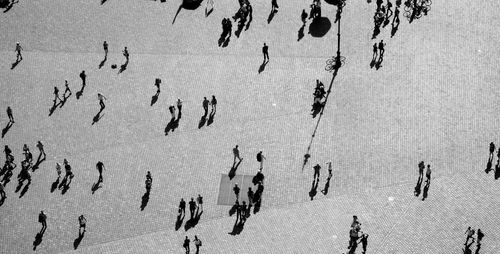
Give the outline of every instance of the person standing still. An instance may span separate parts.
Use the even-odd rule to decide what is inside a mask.
[[[268,45],[267,47],[266,43],[264,43],[262,50],[264,58],[264,62],[266,62],[266,60],[269,61],[268,49]]]
[[[103,43],[103,47],[105,54],[105,58],[107,58],[108,52],[108,44],[105,40]]]
[[[185,247],[186,254],[189,254],[190,250],[190,240],[186,235],[183,245],[184,249]]]
[[[202,104],[204,111],[204,112],[205,117],[208,113],[208,109],[209,101],[205,96]]]
[[[211,104],[212,106],[212,112],[215,113],[216,111],[217,100],[213,94],[212,96]]]
[[[426,176],[426,182],[429,181],[430,183],[431,177],[431,170],[430,165],[427,165]]]
[[[86,231],[86,223],[87,221],[83,214],[78,217],[79,223],[79,236],[83,236],[83,235]]]
[[[240,156],[238,146],[237,144],[233,149],[233,151],[234,159],[233,164],[236,164],[236,159],[238,159],[240,163],[242,160],[242,158]]]

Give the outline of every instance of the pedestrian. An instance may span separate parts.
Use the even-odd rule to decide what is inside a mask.
[[[46,221],[47,217],[44,213],[43,210],[42,210],[39,215],[38,221],[42,224],[42,229],[40,230],[40,234],[43,235],[47,227]]]
[[[205,114],[204,112],[205,117],[208,113],[208,109],[209,101],[205,96],[202,104]]]
[[[191,198],[191,201],[189,201],[189,208],[191,216],[191,220],[193,218],[195,213],[196,207],[196,201],[195,203],[194,198]]]
[[[473,229],[469,226],[465,233],[467,236],[466,240],[466,244],[468,243],[469,239],[473,238],[471,239],[474,240],[474,237],[473,237],[475,233],[475,230]]]
[[[197,254],[199,253],[199,249],[202,245],[202,241],[200,240],[199,239],[196,234],[194,237],[194,242],[196,249],[196,254]]]
[[[60,97],[59,96],[59,90],[55,85],[54,88],[54,93],[55,97],[53,103],[54,101],[54,105],[56,105],[58,102],[57,101],[61,102],[62,101]]]
[[[63,104],[67,99],[67,98],[71,96],[72,93],[69,87],[68,82],[69,81],[65,80],[65,90],[63,96]]]
[[[377,57],[378,54],[378,50],[377,43],[374,43],[373,46],[373,54],[372,58],[374,62],[375,61]]]
[[[180,98],[178,98],[177,103],[177,108],[179,112],[178,115],[179,113],[179,119],[180,117],[182,113],[181,114],[182,106],[182,102]]]
[[[61,166],[57,161],[56,163],[56,170],[58,177],[59,180],[61,173]]]
[[[249,205],[249,209],[252,206],[254,197],[254,193],[251,187],[249,187],[248,190],[247,195],[249,202],[248,207]]]
[[[124,47],[123,54],[126,59],[126,62],[130,61],[129,60],[129,53],[127,47]]]
[[[238,221],[239,219],[240,223],[242,221],[241,214],[241,204],[240,206],[238,200],[236,200],[235,204],[234,208],[235,206],[236,212],[236,221],[235,223],[239,222]]]
[[[358,231],[354,228],[351,228],[349,232],[350,237],[348,249],[351,249],[351,252],[349,253],[354,253],[353,249],[355,250],[357,246],[357,241],[359,237],[358,235]]]
[[[304,26],[306,24],[306,20],[308,15],[306,11],[305,10],[304,8],[301,15],[301,19],[303,23]]]
[[[38,141],[37,144],[38,145],[36,145],[40,152],[39,158],[43,155],[44,160],[46,156],[46,155],[44,151],[44,147],[42,143],[40,142],[42,141]]]
[[[12,150],[7,146],[9,145],[5,145],[4,150],[4,152],[6,156],[6,161],[8,161],[12,159],[13,161]]]
[[[420,161],[418,165],[419,169],[419,178],[423,177],[423,172],[425,168],[425,164],[424,161],[421,161],[421,163]]]
[[[145,185],[147,194],[148,193],[149,193],[151,189],[152,183],[152,176],[150,171],[147,171]]]
[[[160,93],[160,88],[161,80],[160,78],[156,78],[155,80],[155,84],[154,84],[157,88],[157,93]]]
[[[263,161],[266,159],[262,153],[262,151],[259,151],[259,152],[256,156],[257,161],[260,163],[260,167],[259,171],[262,171],[263,167]]]
[[[102,173],[105,168],[104,164],[102,163],[104,162],[98,161],[96,164],[96,169],[98,170],[99,174],[99,178],[98,182],[103,182],[103,178]]]
[[[185,247],[186,253],[187,254],[189,254],[190,250],[190,240],[186,235],[183,245],[184,249]]]
[[[100,107],[100,111],[104,110],[105,107],[104,100],[107,100],[107,98],[103,95],[100,93],[97,94],[98,98]]]
[[[8,119],[9,117],[9,122],[13,123],[15,122],[13,116],[12,110],[10,106],[8,106],[6,112],[7,110]]]
[[[426,176],[426,181],[429,181],[430,183],[431,177],[431,170],[430,165],[427,165]]]
[[[314,174],[313,179],[318,179],[319,181],[320,174],[320,170],[321,168],[319,164],[315,165],[313,168],[314,170]]]
[[[171,105],[170,107],[169,105],[169,111],[171,114],[171,119],[175,119],[175,107]]]
[[[25,160],[31,164],[32,160],[33,157],[31,152],[30,151],[29,146],[28,148],[27,144],[24,144],[23,147],[23,153],[25,156]]]
[[[236,196],[236,200],[239,200],[239,197],[240,189],[237,183],[236,182],[233,188],[233,190]]]
[[[0,200],[2,200],[6,198],[6,194],[4,190],[4,186],[0,181]]]
[[[246,203],[247,202],[243,201],[241,207],[241,214],[240,221],[244,221],[242,222],[246,221],[247,213],[246,215],[247,207]]]
[[[383,40],[381,40],[378,45],[378,47],[380,54],[379,52],[380,56],[379,59],[382,59],[385,52],[385,47],[384,49],[385,43],[384,44]]]
[[[328,178],[331,178],[332,176],[332,162],[328,162],[327,165],[328,163],[328,174],[329,174]]]
[[[238,159],[240,163],[242,160],[242,158],[240,156],[238,146],[237,144],[233,149],[233,151],[234,159],[233,164],[236,164],[236,159]]]
[[[198,208],[203,211],[203,197],[199,194],[197,198]]]
[[[108,44],[105,40],[103,43],[103,47],[105,54],[105,59],[107,57],[108,51]]]
[[[353,215],[353,222],[351,224],[351,228],[353,228],[357,231],[360,231],[361,229],[361,224],[358,220],[358,217],[355,215]]]
[[[368,240],[367,240],[369,235],[365,233],[363,233],[361,237],[362,248],[363,248],[362,254],[365,254],[366,252],[366,251]]]
[[[266,43],[264,43],[262,50],[264,58],[264,62],[266,62],[266,58],[268,62],[269,60],[268,49],[268,45],[267,47]]]
[[[84,70],[82,70],[81,74],[80,72],[80,77],[82,80],[82,91],[83,89],[86,85],[86,74]]]
[[[273,0],[271,1],[272,3],[272,8],[271,12],[276,12],[279,10],[277,10],[279,7],[277,3],[277,0]]]
[[[86,223],[87,221],[83,214],[78,217],[79,223],[79,236],[83,236],[83,235],[86,231]]]
[[[185,217],[185,213],[186,203],[182,197],[181,200],[179,204],[179,215],[180,217],[183,213]]]
[[[16,57],[16,62],[18,62],[22,60],[23,58],[21,52],[23,49],[18,41],[17,43],[16,41],[16,46],[15,50],[17,54]]]
[[[483,232],[479,229],[477,229],[477,241],[479,245],[480,241],[482,241],[483,236],[484,238],[484,233],[481,233]]]
[[[64,180],[68,181],[67,180],[69,177],[69,182],[66,183],[66,187],[67,185],[68,187],[71,182],[71,178],[72,179],[74,175],[73,175],[71,167],[66,159],[64,159],[63,163],[64,165],[66,174]]]
[[[217,100],[213,94],[212,96],[211,104],[212,106],[212,112],[215,113],[216,111]]]

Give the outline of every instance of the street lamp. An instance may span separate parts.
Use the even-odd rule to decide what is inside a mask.
[[[333,58],[327,60],[327,64],[325,68],[326,71],[330,71],[330,72],[341,67],[345,60],[345,57],[341,56],[340,53],[340,28],[341,16],[342,10],[346,3],[344,2],[347,0],[326,0],[324,1],[330,4],[338,6],[337,7],[336,21],[338,22],[337,43],[337,52],[336,56],[332,57]]]

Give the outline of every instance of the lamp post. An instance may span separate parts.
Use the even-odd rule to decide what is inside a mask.
[[[324,1],[328,3],[337,6],[338,10],[337,8],[336,20],[338,24],[337,41],[337,51],[336,56],[331,59],[327,60],[327,65],[324,70],[331,71],[340,68],[344,61],[345,61],[345,57],[340,56],[340,30],[341,16],[342,10],[345,5],[345,0],[326,0]]]

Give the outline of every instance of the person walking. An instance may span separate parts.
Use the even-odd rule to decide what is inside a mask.
[[[213,94],[212,97],[211,101],[212,109],[212,113],[215,113],[216,111],[217,100],[215,96]]]
[[[272,0],[271,3],[272,4],[272,8],[271,12],[276,12],[279,10],[277,10],[279,7],[277,3],[277,0]]]
[[[78,217],[79,225],[79,236],[83,236],[86,231],[86,223],[87,221],[83,214]]]
[[[18,41],[17,43],[16,41],[16,49],[15,47],[16,55],[16,62],[18,62],[22,60],[23,58],[21,52],[23,49]]]
[[[196,234],[194,237],[194,242],[196,249],[196,254],[200,253],[199,252],[199,248],[202,246],[202,242],[197,236]]]
[[[264,62],[266,62],[266,60],[269,61],[268,49],[268,45],[267,47],[266,43],[264,43],[262,50],[264,58]]]
[[[66,159],[64,159],[63,163],[64,165],[66,174],[63,180],[64,181],[66,181],[66,186],[70,186],[68,185],[70,184],[72,179],[74,176],[72,172],[72,168],[71,167]],[[69,183],[67,180],[69,177]]]
[[[126,59],[126,63],[130,62],[129,61],[129,53],[127,47],[124,47],[124,50],[122,52],[124,56]]]
[[[365,254],[366,252],[368,240],[368,237],[369,235],[365,233],[363,233],[361,237],[361,241],[360,241],[362,245],[362,250],[363,248],[362,254]]]
[[[190,240],[187,235],[186,237],[185,235],[185,241],[184,239],[183,247],[184,247],[186,252],[184,253],[189,254],[190,252]]]
[[[233,190],[236,196],[236,200],[239,200],[239,197],[240,189],[237,183],[236,182],[233,188]]]
[[[431,170],[430,165],[427,165],[426,176],[426,182],[429,181],[430,183],[431,177]]]
[[[330,178],[332,177],[332,162],[328,162],[327,165],[328,163],[328,175],[329,173],[328,178]]]
[[[425,168],[425,165],[424,161],[421,161],[421,163],[420,161],[418,165],[419,169],[419,178],[423,178],[423,172]]]
[[[102,173],[105,168],[104,164],[102,163],[104,162],[98,161],[96,164],[96,169],[97,169],[99,174],[99,178],[98,182],[103,182],[103,178]]]
[[[313,167],[314,171],[314,175],[313,178],[314,180],[318,179],[319,181],[320,173],[321,166],[318,164]]]
[[[39,150],[40,154],[38,158],[39,162],[40,160],[40,159],[43,155],[43,159],[42,159],[43,161],[46,157],[46,155],[44,151],[44,145],[40,142],[42,141],[38,141],[36,146]]]
[[[69,87],[68,82],[69,81],[65,80],[65,90],[63,94],[63,105],[66,101],[68,97],[69,98],[72,94],[72,93]],[[62,108],[62,105],[61,106]]]
[[[148,193],[149,193],[151,189],[152,183],[152,176],[150,171],[147,171],[145,185],[147,194]]]
[[[100,107],[100,111],[104,110],[105,106],[104,100],[107,100],[107,98],[103,95],[100,93],[97,94],[98,98]]]
[[[60,97],[59,96],[59,90],[55,85],[54,88],[54,92],[53,92],[55,96],[54,101],[53,99],[54,105],[56,105],[60,102],[62,101]]]
[[[240,208],[241,212],[240,221],[244,223],[246,221],[247,213],[246,215],[247,207],[246,203],[247,202],[243,201],[241,206]]]
[[[185,213],[186,203],[182,197],[181,200],[179,204],[179,215],[180,217],[183,213],[185,217]]]
[[[108,45],[107,41],[104,41],[103,43],[103,47],[105,54],[105,58],[107,58],[108,52]]]
[[[182,102],[180,98],[178,98],[177,103],[177,107],[179,114],[178,112],[178,116],[180,119],[182,112]]]
[[[191,198],[191,201],[189,201],[189,207],[191,218],[192,219],[194,217],[196,208],[196,201],[195,203],[194,198]]]
[[[238,146],[237,144],[233,149],[233,153],[234,157],[233,164],[236,164],[236,159],[240,160],[239,161],[238,163],[242,161],[242,158],[240,156]]]
[[[205,97],[204,98],[202,105],[205,113],[204,112],[205,117],[208,113],[209,100]]]
[[[86,85],[86,74],[84,70],[82,70],[81,74],[80,72],[80,77],[82,80],[82,91],[83,89]]]
[[[259,151],[259,152],[256,156],[257,161],[260,163],[260,167],[259,171],[262,171],[263,167],[263,161],[266,159],[262,153],[262,151]]]
[[[56,172],[58,176],[58,180],[60,178],[61,174],[61,166],[57,161],[56,163]]]
[[[47,218],[46,214],[44,214],[43,210],[42,210],[39,215],[38,221],[42,224],[42,228],[39,233],[42,235],[45,233],[47,227],[47,223],[46,222]]]
[[[15,123],[13,116],[12,110],[10,106],[8,106],[6,111],[9,119],[9,122],[14,123]]]
[[[197,198],[198,207],[202,212],[203,210],[203,197],[199,194]]]
[[[306,20],[308,15],[306,11],[305,10],[304,8],[301,15],[301,19],[304,26],[306,24]]]
[[[385,52],[385,46],[386,44],[382,41],[384,40],[381,40],[378,45],[379,53],[379,58],[380,60],[378,61],[383,61],[380,59],[383,59],[383,56]]]
[[[249,187],[248,190],[247,195],[249,202],[248,207],[249,205],[249,209],[252,206],[254,197],[254,193],[251,187]]]
[[[175,119],[176,115],[175,117],[175,107],[171,105],[170,107],[169,105],[169,111],[171,114],[171,119]]]
[[[475,230],[473,229],[469,226],[465,233],[467,236],[466,241],[466,245],[468,242],[470,238],[471,240],[471,237],[474,242],[474,238]]]

